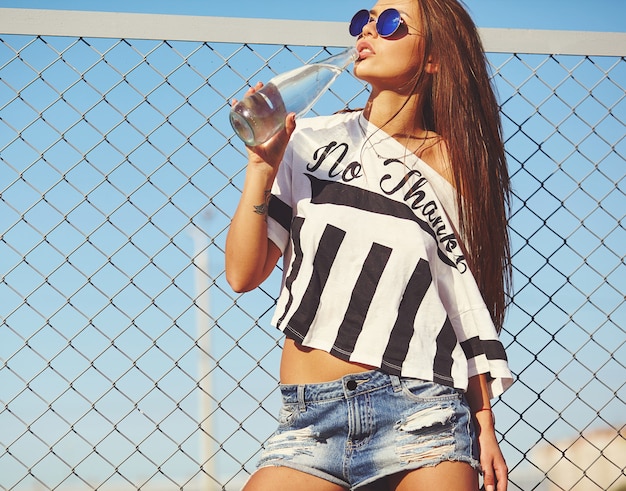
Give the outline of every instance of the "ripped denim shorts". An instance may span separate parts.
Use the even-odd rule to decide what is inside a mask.
[[[279,416],[279,428],[267,442],[259,460],[258,467],[281,466],[292,468],[324,479],[349,489],[355,489],[386,476],[448,461],[466,462],[474,468],[479,469],[477,445],[470,410],[462,391],[431,382],[394,376],[376,370],[346,376],[334,382],[305,385],[281,385],[282,404]]]

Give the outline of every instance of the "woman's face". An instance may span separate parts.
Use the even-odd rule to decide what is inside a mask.
[[[400,93],[406,93],[413,88],[411,83],[422,64],[422,52],[421,45],[423,38],[421,31],[422,25],[417,0],[379,0],[370,11],[371,21],[363,28],[362,33],[358,38],[356,45],[360,57],[355,64],[354,75],[369,83],[374,89],[383,90],[393,90]],[[380,36],[376,30],[376,21],[381,12],[389,8],[395,8],[400,12],[403,22],[398,29],[392,36],[385,38]]]

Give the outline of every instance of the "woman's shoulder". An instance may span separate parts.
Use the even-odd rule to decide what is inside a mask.
[[[439,175],[447,181],[454,187],[456,187],[447,144],[445,140],[438,135],[431,132],[433,136],[429,135],[428,139],[429,143],[425,144],[419,151],[418,156],[424,162]]]

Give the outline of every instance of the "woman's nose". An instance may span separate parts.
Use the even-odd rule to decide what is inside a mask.
[[[365,25],[362,30],[361,36],[362,35],[363,36],[368,35],[373,36],[377,35],[376,24],[376,22],[372,19],[370,19]]]

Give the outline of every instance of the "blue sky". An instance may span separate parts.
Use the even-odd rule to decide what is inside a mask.
[[[256,17],[290,19],[341,21],[349,19],[355,10],[373,5],[374,1],[338,0],[319,0],[315,2],[274,0],[238,0],[232,1],[210,0],[112,0],[105,2],[98,0],[0,0],[0,7],[87,10],[219,16]],[[466,0],[466,4],[478,26],[538,29],[553,29],[626,32],[626,0],[615,0]]]
[[[195,252],[188,219],[211,235],[211,289],[210,313],[221,327],[212,329],[210,351],[220,367],[213,376],[211,392],[220,403],[215,434],[223,449],[214,460],[225,480],[238,473],[242,462],[249,459],[274,426],[277,398],[266,399],[278,361],[273,329],[268,325],[274,299],[260,291],[237,298],[237,309],[222,274],[224,231],[239,194],[223,182],[245,163],[240,141],[219,150],[230,131],[224,102],[261,61],[245,52],[235,57],[243,76],[228,72],[205,82],[232,52],[216,55],[206,47],[189,55],[190,63],[180,63],[194,43],[178,43],[173,50],[151,40],[117,46],[117,40],[48,39],[37,43],[10,35],[6,45],[22,50],[19,59],[11,48],[0,52],[0,121],[12,125],[0,127],[0,152],[9,165],[0,171],[0,188],[12,182],[0,201],[0,233],[8,223],[0,254],[0,316],[9,312],[8,328],[0,329],[0,406],[12,409],[0,413],[0,448],[9,441],[13,454],[27,462],[50,455],[34,472],[41,480],[65,479],[65,472],[105,480],[122,454],[131,456],[120,465],[125,476],[139,481],[155,470],[137,450],[160,462],[170,477],[183,480],[198,470],[191,458],[198,454],[197,395],[198,351],[194,348],[196,313],[189,305],[195,289],[190,258]],[[496,407],[500,429],[507,434],[505,452],[515,466],[515,482],[523,478],[525,450],[600,425],[623,425],[626,335],[622,323],[626,285],[623,273],[624,147],[624,62],[608,57],[582,61],[577,57],[528,56],[517,60],[506,54],[491,57],[499,72],[500,92],[508,118],[504,121],[518,195],[514,224],[519,282],[504,341],[518,381]],[[337,21],[346,22],[357,9],[370,7],[375,0],[107,0],[0,0],[0,7],[82,10]],[[465,0],[479,27],[606,31],[626,31],[626,0]],[[0,453],[0,475],[5,482],[25,469]],[[348,77],[332,89],[348,100],[356,89]],[[279,270],[262,288],[271,293],[278,292]],[[200,213],[210,200],[218,211],[208,218]],[[325,112],[337,110],[337,100],[329,97]],[[25,478],[19,489],[40,487]],[[51,446],[67,463],[55,462]],[[224,168],[206,164],[207,155]],[[286,61],[276,56],[274,70]],[[560,91],[555,98],[546,82]],[[173,73],[164,84],[161,73]],[[113,143],[101,145],[103,134]],[[129,84],[118,84],[122,73]],[[242,173],[233,179],[241,187]],[[301,60],[311,54],[303,47]]]

